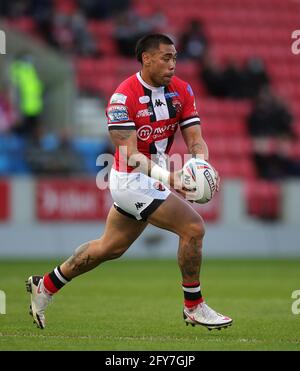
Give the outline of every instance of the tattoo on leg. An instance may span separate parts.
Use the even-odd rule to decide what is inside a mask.
[[[76,249],[74,253],[66,262],[66,264],[70,267],[73,272],[79,272],[86,269],[95,259],[88,254],[85,257],[85,254],[88,249],[90,245],[89,241]]]
[[[199,278],[201,262],[201,242],[193,237],[186,243],[180,240],[180,246],[178,250],[178,263],[180,267],[182,274],[183,280],[198,280]]]

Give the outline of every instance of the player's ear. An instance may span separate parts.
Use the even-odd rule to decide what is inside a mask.
[[[142,52],[142,57],[143,65],[148,66],[150,65],[150,53],[148,52],[144,52],[143,54]]]

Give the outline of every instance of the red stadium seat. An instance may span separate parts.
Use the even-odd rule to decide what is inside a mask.
[[[56,11],[61,13],[68,14],[73,14],[75,11],[77,7],[76,1],[74,0],[55,0],[54,3]]]
[[[17,29],[18,31],[33,35],[35,35],[36,29],[36,24],[34,20],[32,18],[23,16],[15,19],[11,19],[8,21],[8,25],[13,28]]]
[[[245,194],[247,207],[247,211],[249,215],[257,217],[264,219],[270,219],[272,220],[280,218],[281,214],[282,199],[281,194],[281,188],[278,184],[271,182],[256,180],[247,183],[245,189]]]
[[[225,157],[227,158],[215,157],[212,155],[210,160],[212,164],[219,172],[221,177],[225,179],[228,178],[241,178],[246,180],[249,179],[255,179],[257,175],[255,167],[252,160],[248,157],[234,158]]]
[[[88,24],[88,28],[95,38],[99,38],[101,40],[105,38],[110,38],[113,34],[115,27],[114,22],[110,20],[106,21],[89,21]]]

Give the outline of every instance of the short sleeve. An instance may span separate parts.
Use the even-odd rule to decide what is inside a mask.
[[[200,124],[200,119],[196,106],[195,99],[191,86],[187,84],[185,88],[184,101],[184,103],[182,111],[181,119],[179,123],[181,129],[184,129],[191,126]]]
[[[109,130],[135,130],[135,124],[133,120],[133,116],[131,112],[130,102],[128,98],[125,94],[119,93],[114,93],[110,99],[109,103],[106,110],[107,122]]]

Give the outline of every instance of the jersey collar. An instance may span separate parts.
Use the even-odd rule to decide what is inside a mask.
[[[142,78],[140,72],[137,72],[136,74],[137,78],[142,85],[148,89],[154,92],[163,92],[164,90],[164,86],[158,87],[154,87],[146,83]]]

